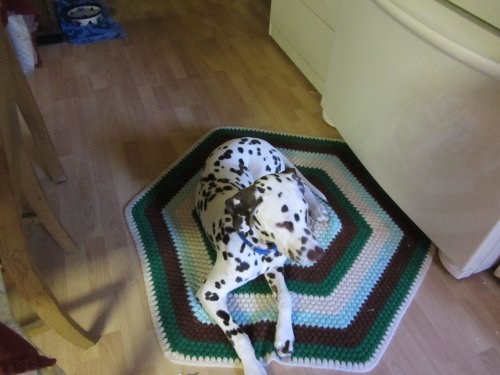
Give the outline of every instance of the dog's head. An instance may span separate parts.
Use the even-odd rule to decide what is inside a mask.
[[[304,197],[304,186],[294,169],[290,168],[281,173],[267,175],[260,178],[253,184],[226,201],[226,212],[231,215],[234,229],[245,234],[255,243],[275,243],[279,251],[285,255],[291,260],[303,264],[310,264],[318,260],[324,255],[324,251],[313,234],[309,218],[310,214],[308,204]]]

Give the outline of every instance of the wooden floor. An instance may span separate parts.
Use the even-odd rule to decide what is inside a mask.
[[[337,131],[322,121],[319,95],[267,34],[270,2],[263,0],[147,0],[140,1],[110,0],[116,17],[128,32],[128,39],[81,46],[62,44],[39,48],[44,64],[30,81],[68,177],[67,183],[55,185],[42,175],[42,182],[51,203],[62,221],[81,247],[81,253],[66,256],[39,227],[33,225],[29,234],[34,256],[56,295],[76,320],[101,338],[96,346],[86,351],[75,348],[49,330],[33,339],[44,352],[57,358],[59,365],[69,374],[113,375],[242,374],[241,370],[192,367],[173,364],[163,357],[154,333],[137,253],[124,221],[123,210],[128,201],[202,135],[214,126],[233,125],[277,130],[308,135],[337,137]],[[462,281],[453,280],[436,259],[383,358],[372,374],[436,374],[500,374],[500,288],[498,280],[487,272]],[[331,374],[335,372],[283,367],[273,363],[267,369],[269,374]],[[14,309],[21,318],[24,308],[13,298]]]

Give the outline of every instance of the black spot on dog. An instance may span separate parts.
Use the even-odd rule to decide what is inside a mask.
[[[211,301],[215,301],[219,300],[219,296],[215,293],[209,291],[205,293],[205,299]]]
[[[231,318],[229,314],[226,311],[222,310],[218,310],[215,314],[223,320],[223,324],[227,326],[229,325],[230,318]]]
[[[288,210],[289,210],[287,205],[283,205],[281,208],[281,212],[284,213],[288,212]]]
[[[236,271],[241,272],[243,272],[249,269],[250,267],[250,265],[246,262],[242,262],[236,267]]]
[[[294,216],[295,221],[298,222],[300,221],[300,217],[299,214],[295,213]]]
[[[282,349],[282,353],[287,354],[290,352],[290,342],[288,339],[285,343],[284,347]]]
[[[238,334],[243,334],[244,332],[242,328],[240,327],[236,328],[238,329],[234,329],[225,331],[225,334],[228,339],[232,342],[232,336],[234,336]]]
[[[227,150],[220,156],[219,156],[218,160],[231,159],[233,151],[234,150],[229,149]]]
[[[236,276],[235,282],[239,283],[242,282],[242,278],[238,276],[237,278]]]

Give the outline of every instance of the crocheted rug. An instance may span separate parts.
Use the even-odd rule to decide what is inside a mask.
[[[161,347],[168,358],[177,362],[210,366],[238,366],[240,362],[221,329],[213,323],[194,297],[215,259],[215,252],[206,239],[195,212],[195,191],[204,160],[215,147],[229,139],[245,136],[259,137],[279,148],[326,196],[333,210],[329,209],[331,220],[315,233],[327,254],[315,266],[305,267],[289,263],[285,267],[286,280],[293,299],[293,320],[296,339],[293,356],[285,364],[354,371],[368,371],[374,367],[382,355],[420,284],[431,261],[433,250],[432,243],[391,200],[368,173],[343,141],[282,134],[246,128],[217,128],[206,135],[129,204],[124,212],[140,256],[155,328]],[[229,294],[228,305],[234,318],[250,336],[257,355],[264,363],[275,360],[283,363],[274,352],[273,345],[277,308],[267,284],[262,276]]]

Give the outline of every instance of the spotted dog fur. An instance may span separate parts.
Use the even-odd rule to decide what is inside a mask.
[[[277,354],[281,357],[292,356],[294,340],[291,317],[292,301],[285,283],[283,266],[287,258],[302,264],[310,264],[320,259],[324,253],[313,233],[314,223],[328,219],[327,212],[314,194],[326,201],[324,195],[305,179],[286,157],[267,142],[254,138],[241,138],[228,141],[217,148],[210,154],[203,169],[197,195],[197,211],[207,235],[217,252],[216,262],[197,293],[197,298],[211,317],[224,331],[240,358],[246,375],[265,375],[265,369],[256,358],[249,338],[232,318],[226,302],[228,293],[263,273],[278,303],[279,311],[274,344]]]

